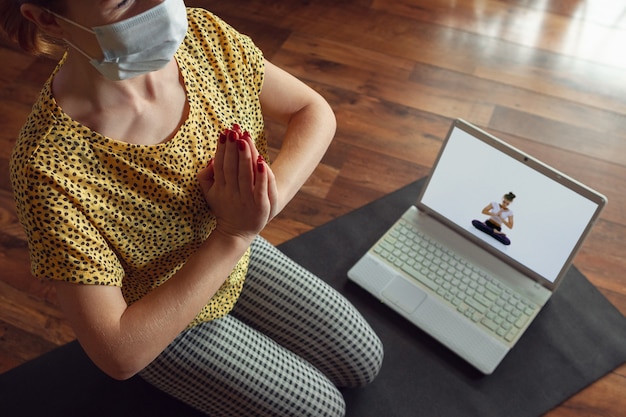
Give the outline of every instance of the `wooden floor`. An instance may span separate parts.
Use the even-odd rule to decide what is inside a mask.
[[[626,4],[612,0],[283,0],[186,1],[188,5],[204,6],[254,38],[269,59],[306,81],[325,96],[335,109],[338,121],[338,135],[321,165],[293,202],[263,233],[276,245],[427,175],[452,118],[460,117],[469,120],[607,195],[610,203],[574,263],[622,313],[626,313],[626,108]],[[15,137],[54,62],[28,57],[6,42],[0,44],[0,193],[0,373],[73,339],[73,334],[55,306],[55,297],[49,287],[31,278],[26,243],[15,215],[8,175],[8,160]],[[626,366],[622,366],[548,414],[552,416],[619,416],[626,410]],[[269,125],[274,148],[279,144],[280,126]]]

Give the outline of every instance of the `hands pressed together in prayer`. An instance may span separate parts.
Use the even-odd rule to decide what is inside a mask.
[[[208,166],[199,172],[198,179],[205,199],[217,221],[216,231],[233,236],[238,236],[250,239],[255,237],[277,213],[277,190],[275,177],[271,169],[264,159],[258,152],[248,131],[243,131],[239,125],[234,124],[231,129],[227,129],[220,135],[215,157],[209,162]]]

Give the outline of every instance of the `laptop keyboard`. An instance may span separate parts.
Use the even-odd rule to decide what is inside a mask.
[[[438,243],[418,231],[407,221],[400,219],[373,248],[374,252],[394,266],[420,282],[443,300],[474,322],[478,323],[508,344],[515,340],[520,331],[535,313],[539,306],[513,292],[497,280],[491,278],[478,268],[461,259]]]

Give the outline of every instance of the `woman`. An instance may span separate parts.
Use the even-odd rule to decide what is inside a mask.
[[[478,229],[492,236],[505,245],[510,245],[511,241],[502,230],[502,224],[512,230],[514,222],[513,212],[509,207],[515,198],[515,193],[509,192],[503,196],[501,204],[496,201],[492,202],[483,208],[482,214],[490,216],[484,223],[477,220],[473,220],[472,223]]]
[[[187,9],[182,0],[1,0],[3,30],[27,51],[41,54],[57,43],[66,49],[21,132],[11,159],[11,177],[20,219],[27,233],[34,275],[53,281],[59,302],[86,353],[102,371],[119,380],[138,374],[152,384],[210,415],[327,416],[344,415],[345,404],[337,387],[365,385],[373,380],[382,363],[382,345],[370,327],[345,299],[257,236],[267,223],[285,207],[317,165],[333,137],[336,123],[327,102],[311,89],[267,61],[250,40],[204,9]],[[281,120],[287,126],[280,152],[269,167],[263,117]]]

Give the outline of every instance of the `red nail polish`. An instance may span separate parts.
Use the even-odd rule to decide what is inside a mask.
[[[264,172],[264,159],[260,154],[257,159],[257,169],[260,173]]]
[[[219,138],[219,142],[222,143],[222,144],[226,142],[227,138],[227,137],[225,133],[220,133]]]
[[[227,132],[228,139],[232,142],[234,142],[239,139],[239,135],[236,131],[232,130],[231,130]]]
[[[238,139],[237,142],[238,147],[240,151],[244,151],[246,148],[246,142],[244,140]]]

